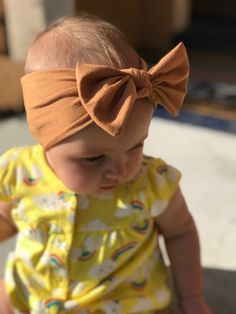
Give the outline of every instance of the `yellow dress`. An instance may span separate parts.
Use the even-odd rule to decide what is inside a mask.
[[[169,305],[171,297],[167,282],[167,275],[158,244],[158,232],[153,221],[166,207],[179,182],[180,172],[160,159],[145,156],[141,171],[135,180],[121,185],[109,194],[99,197],[88,195],[78,195],[66,188],[47,164],[43,150],[40,145],[10,149],[0,159],[0,200],[14,202],[12,217],[19,230],[15,251],[9,255],[5,275],[8,293],[15,308],[21,311],[29,311],[34,314],[53,314],[62,313],[75,314],[102,313],[109,314],[146,313],[165,308]]]

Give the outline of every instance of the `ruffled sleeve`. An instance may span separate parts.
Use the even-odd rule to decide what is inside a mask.
[[[18,154],[18,152],[16,148],[12,148],[4,153],[4,154],[0,156],[0,200],[6,202],[11,202],[14,197],[14,192],[15,188],[14,188],[16,181],[15,162],[17,158]]]
[[[146,169],[146,175],[148,179],[147,189],[147,193],[146,193],[148,201],[152,216],[155,217],[162,213],[166,208],[172,196],[177,189],[179,185],[180,177],[181,179],[181,174],[179,170],[168,164],[159,158],[145,157],[144,162]]]

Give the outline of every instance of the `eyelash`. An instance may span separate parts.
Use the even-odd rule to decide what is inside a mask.
[[[104,155],[101,155],[92,157],[84,158],[85,162],[89,164],[95,164],[100,162],[104,159],[105,159],[106,156]],[[137,145],[128,151],[129,152],[135,151],[135,150],[143,147],[143,143],[141,143]]]
[[[85,161],[90,164],[94,164],[99,162],[105,158],[105,155],[100,155],[98,156],[86,158],[84,158]]]
[[[134,147],[129,150],[130,152],[139,148],[142,148],[144,145],[143,141],[142,143],[140,143]]]

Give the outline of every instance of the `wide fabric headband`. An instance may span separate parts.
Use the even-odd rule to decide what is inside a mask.
[[[32,134],[43,147],[47,149],[59,143],[63,140],[83,129],[93,122],[111,135],[115,136],[121,133],[130,112],[136,100],[142,98],[148,98],[154,108],[160,104],[174,117],[178,114],[185,95],[189,73],[189,66],[187,54],[184,45],[180,43],[160,60],[155,66],[148,70],[145,61],[140,59],[141,68],[118,69],[108,66],[89,64],[77,64],[76,69],[62,68],[33,72],[24,76],[21,80],[24,100],[29,127]]]

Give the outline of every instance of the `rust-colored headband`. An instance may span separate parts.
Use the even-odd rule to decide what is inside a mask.
[[[88,126],[93,122],[110,134],[114,136],[120,134],[124,126],[126,120],[134,104],[136,99],[147,97],[155,108],[159,104],[166,108],[167,111],[174,116],[178,114],[185,95],[189,71],[189,66],[187,54],[184,45],[180,43],[166,55],[154,66],[148,72],[146,62],[141,59],[141,69],[132,68],[119,70],[113,67],[88,64],[77,64],[76,69],[54,69],[42,71],[38,71],[25,75],[21,80],[23,91],[24,101],[30,130],[32,134],[43,147],[47,149],[51,147]]]

